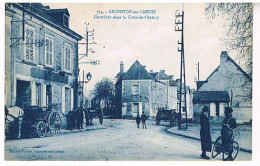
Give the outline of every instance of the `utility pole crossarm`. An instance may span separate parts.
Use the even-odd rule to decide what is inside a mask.
[[[88,30],[88,27],[89,23],[85,23],[86,25],[86,31],[85,38],[85,42],[81,43],[77,43],[80,45],[86,45],[86,52],[83,54],[77,54],[80,55],[84,55],[77,60],[80,60],[85,57],[88,57],[89,45],[91,44],[95,44],[94,39],[95,38],[91,36],[94,36],[94,29],[91,31]],[[92,39],[89,39],[89,37],[92,37]],[[90,40],[93,40],[91,43]]]

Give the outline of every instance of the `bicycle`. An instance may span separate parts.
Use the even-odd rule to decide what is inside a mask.
[[[239,144],[235,141],[234,140],[234,136],[235,134],[234,129],[232,129],[230,128],[232,132],[231,143],[229,150],[226,150],[225,146],[224,148],[222,142],[222,138],[223,137],[219,136],[214,143],[214,145],[212,151],[212,158],[215,158],[218,154],[223,153],[222,157],[223,161],[227,161],[228,159],[231,161],[235,160],[236,156],[237,157],[239,150]],[[229,158],[229,154],[232,157],[230,158]]]

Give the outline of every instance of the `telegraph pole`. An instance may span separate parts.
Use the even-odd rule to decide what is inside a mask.
[[[197,81],[201,80],[199,78],[199,63],[198,61],[197,66],[198,77]]]
[[[79,60],[83,58],[84,57],[88,57],[89,45],[91,44],[95,44],[94,39],[94,29],[91,31],[88,30],[89,23],[85,23],[86,25],[86,30],[85,43],[77,43],[80,44],[86,45],[86,50],[85,54],[78,54],[83,56],[79,58]],[[93,40],[92,42],[88,42],[92,40]],[[91,37],[93,38],[90,38]]]
[[[178,9],[175,13],[175,31],[180,31],[181,33],[181,43],[179,40],[178,43],[180,45],[180,49],[178,46],[178,52],[181,52],[181,56],[180,73],[180,77],[179,94],[179,121],[178,128],[181,129],[182,112],[181,114],[182,108],[183,108],[184,113],[185,111],[186,127],[187,130],[187,109],[186,92],[186,84],[185,69],[185,65],[184,48],[184,11],[183,11],[180,13]],[[184,106],[182,107],[182,97],[184,97]],[[182,89],[183,87],[184,89],[183,91]],[[184,91],[184,95],[182,92]]]

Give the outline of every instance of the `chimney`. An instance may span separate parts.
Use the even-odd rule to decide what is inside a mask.
[[[150,70],[150,73],[153,73],[153,70]]]
[[[165,70],[160,70],[161,73],[165,74]]]
[[[122,74],[124,70],[124,64],[122,60],[120,63],[120,74]]]
[[[142,66],[143,67],[146,71],[146,66]]]
[[[228,56],[227,51],[222,51],[220,57],[220,64],[223,64],[224,63],[228,60]]]

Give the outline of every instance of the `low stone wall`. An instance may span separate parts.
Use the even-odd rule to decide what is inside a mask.
[[[251,121],[252,121],[252,108],[250,107],[233,107],[233,116],[237,121],[237,123],[247,123]]]

